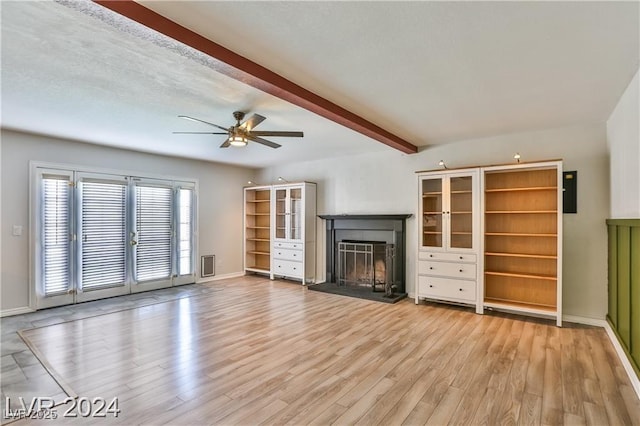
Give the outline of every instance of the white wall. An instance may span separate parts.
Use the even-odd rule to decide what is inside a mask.
[[[29,201],[29,160],[119,170],[159,176],[167,176],[197,179],[199,183],[198,213],[199,254],[216,254],[216,276],[242,272],[242,188],[254,175],[254,169],[142,153],[3,130],[1,150],[1,194],[2,198],[1,223],[1,296],[0,309],[4,312],[27,307],[29,302]],[[12,225],[22,225],[25,231],[21,237],[12,236]]]
[[[391,213],[411,213],[415,216],[407,221],[407,291],[413,293],[418,230],[415,219],[418,204],[415,171],[438,169],[438,161],[443,159],[450,168],[470,166],[512,163],[514,152],[520,152],[523,161],[564,159],[564,171],[578,170],[578,214],[564,214],[563,310],[566,315],[604,319],[606,314],[607,246],[605,221],[609,210],[609,175],[605,124],[598,124],[472,140],[432,147],[413,155],[407,155],[392,151],[301,163],[264,169],[260,170],[257,180],[264,183],[273,182],[280,176],[290,181],[308,180],[318,183],[318,214]],[[318,270],[324,270],[324,251],[320,242]],[[319,225],[319,238],[324,236],[323,227]]]
[[[607,138],[610,156],[610,173],[611,195],[610,218],[640,218],[640,94],[639,71],[638,71],[623,94],[607,121]]]

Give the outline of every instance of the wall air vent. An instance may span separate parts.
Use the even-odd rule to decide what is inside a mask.
[[[215,276],[215,255],[202,255],[201,258],[201,277],[206,277]]]

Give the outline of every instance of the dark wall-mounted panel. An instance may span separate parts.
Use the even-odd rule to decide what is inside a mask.
[[[577,213],[577,171],[568,171],[563,173],[563,213]]]

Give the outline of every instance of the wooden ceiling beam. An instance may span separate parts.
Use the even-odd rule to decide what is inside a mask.
[[[208,55],[215,61],[214,69],[225,75],[310,111],[405,153],[417,153],[417,147],[409,142],[363,118],[302,87],[266,68],[190,30],[131,0],[94,0],[94,2],[132,20]]]

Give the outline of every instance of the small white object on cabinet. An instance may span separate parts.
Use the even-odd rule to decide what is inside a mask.
[[[475,305],[477,313],[482,313],[482,305],[477,292],[480,224],[479,202],[480,198],[479,175],[478,169],[461,170],[450,171],[422,172],[418,173],[419,194],[419,245],[415,300],[417,305],[421,299],[430,299]]]

